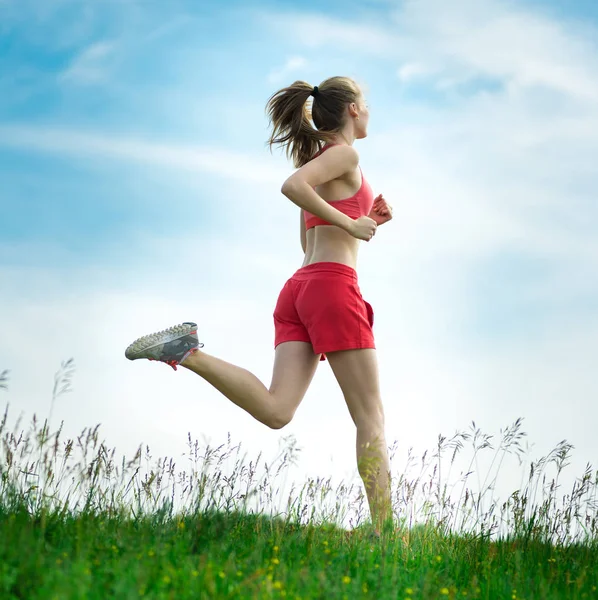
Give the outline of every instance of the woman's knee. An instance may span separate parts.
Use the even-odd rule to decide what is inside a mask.
[[[280,411],[275,411],[268,414],[266,418],[262,421],[265,425],[272,429],[277,430],[282,429],[292,421],[294,415],[288,412]]]
[[[377,402],[364,402],[348,404],[354,408],[351,412],[354,422],[358,430],[383,430],[385,426],[385,418],[383,406],[381,400]]]

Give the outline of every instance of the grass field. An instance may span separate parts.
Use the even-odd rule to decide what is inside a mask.
[[[54,512],[33,517],[27,511],[3,509],[0,518],[1,551],[0,592],[3,598],[347,598],[395,599],[400,598],[596,598],[598,550],[589,546],[556,547],[525,539],[493,543],[479,538],[441,535],[424,528],[412,534],[407,545],[399,539],[376,543],[326,527],[292,525],[276,519],[237,513],[202,513],[174,519],[163,512],[138,518],[92,511],[74,517]]]
[[[181,471],[171,459],[153,460],[146,447],[132,458],[118,460],[100,439],[98,426],[73,439],[62,439],[60,427],[52,433],[48,420],[8,428],[8,409],[0,423],[0,599],[166,598],[330,598],[417,599],[440,598],[529,599],[598,598],[598,537],[597,504],[598,473],[589,467],[566,494],[557,483],[572,446],[563,442],[548,456],[532,462],[526,484],[500,503],[490,493],[505,455],[522,451],[520,421],[503,431],[496,442],[473,426],[470,432],[439,440],[438,447],[428,460],[425,454],[416,478],[393,474],[393,502],[398,528],[377,540],[371,538],[364,512],[364,496],[359,486],[330,486],[326,480],[308,480],[301,490],[294,489],[277,517],[262,508],[272,505],[278,481],[293,458],[293,444],[289,444],[271,465],[241,459],[238,446],[203,447],[189,439],[188,468]],[[494,453],[485,487],[473,493],[465,477],[456,488],[439,478],[444,454],[451,465],[467,441],[473,449],[472,465],[482,451]],[[73,365],[66,362],[56,381],[52,403],[68,389]],[[548,467],[553,466],[556,478],[547,481]],[[341,526],[350,511],[352,528]]]

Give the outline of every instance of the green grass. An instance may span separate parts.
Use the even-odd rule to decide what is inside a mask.
[[[563,441],[549,455],[531,463],[527,483],[501,502],[491,494],[506,455],[522,455],[520,421],[503,431],[497,442],[476,428],[448,439],[440,437],[435,452],[418,460],[410,456],[404,474],[393,474],[393,505],[398,527],[377,541],[370,536],[362,487],[309,479],[301,490],[292,490],[283,508],[275,509],[280,482],[297,452],[291,440],[273,463],[249,462],[231,442],[215,448],[190,440],[183,470],[170,458],[153,459],[147,447],[130,459],[115,460],[115,452],[99,439],[99,427],[87,429],[73,439],[62,440],[62,427],[51,433],[49,419],[41,423],[35,418],[26,430],[18,423],[9,431],[7,410],[0,422],[0,599],[250,598],[427,599],[437,598],[524,599],[598,598],[598,474],[589,466],[567,494],[560,489],[559,480],[572,447]],[[449,474],[456,457],[468,441],[473,449],[468,475],[454,482]],[[491,452],[490,469],[474,492],[466,479],[476,469],[483,452]],[[68,389],[73,363],[67,362],[57,377],[51,404]],[[418,465],[418,473],[411,477],[409,466]],[[556,472],[553,480],[546,476],[550,467]],[[7,380],[0,374],[0,388]]]
[[[81,514],[75,517],[51,512],[34,517],[23,509],[0,512],[0,598],[62,599],[91,598],[362,598],[390,599],[403,598],[506,598],[549,599],[598,597],[598,547],[586,545],[556,548],[548,544],[522,540],[495,542],[471,537],[438,535],[433,529],[422,528],[412,533],[408,543],[398,538],[376,543],[331,527],[301,526],[263,516],[238,513],[208,513],[176,518],[158,514],[136,519],[98,513]]]

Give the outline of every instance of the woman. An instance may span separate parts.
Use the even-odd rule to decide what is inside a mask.
[[[199,351],[196,323],[186,323],[138,339],[127,348],[125,355],[132,360],[143,358],[165,362],[175,368],[181,365],[202,377],[238,406],[269,427],[279,430],[291,421],[311,382],[319,361],[327,358],[343,393],[357,430],[357,450],[358,468],[366,489],[372,519],[377,535],[385,521],[392,522],[389,464],[384,428],[384,413],[379,388],[377,358],[372,330],[374,312],[361,296],[355,271],[359,241],[371,241],[378,226],[392,219],[392,210],[381,195],[375,198],[358,165],[359,157],[353,146],[355,140],[366,138],[369,113],[361,88],[350,78],[333,77],[314,87],[300,80],[276,93],[268,100],[267,109],[273,131],[268,144],[284,146],[298,170],[282,184],[282,193],[300,208],[301,245],[305,253],[303,265],[287,282],[280,293],[274,313],[275,333],[275,357],[272,380],[268,390],[251,372]],[[313,96],[311,115],[315,128],[311,125],[307,102]]]

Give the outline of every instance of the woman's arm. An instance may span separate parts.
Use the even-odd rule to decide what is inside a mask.
[[[287,179],[280,190],[284,195],[301,208],[328,222],[342,229],[354,237],[361,240],[370,241],[375,233],[377,225],[375,221],[366,215],[353,220],[327,202],[315,192],[315,187],[324,183],[341,177],[346,173],[354,171],[358,164],[358,154],[351,146],[340,145],[332,148],[306,164]]]
[[[300,236],[301,246],[304,253],[306,252],[306,231],[304,214],[304,210],[302,208],[300,211]]]
[[[340,145],[331,148],[299,169],[284,182],[281,191],[284,195],[301,208],[322,219],[345,230],[350,233],[354,223],[352,219],[338,210],[328,203],[315,192],[314,187],[340,177],[346,173],[353,171],[358,166],[358,154],[351,146]]]

